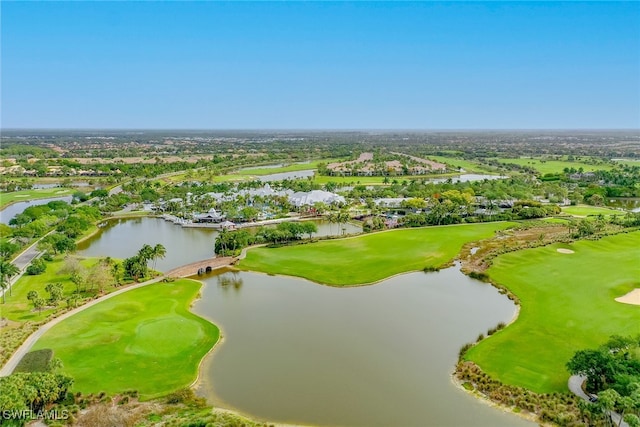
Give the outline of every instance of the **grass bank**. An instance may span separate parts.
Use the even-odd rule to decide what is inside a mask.
[[[574,216],[581,216],[598,215],[600,214],[605,215],[624,215],[625,212],[617,210],[604,207],[600,207],[587,205],[579,205],[575,206],[570,206],[562,207],[562,212],[567,213]]]
[[[74,193],[77,189],[60,188],[56,187],[57,188],[45,189],[26,190],[7,193],[4,192],[0,193],[0,208],[3,208],[14,203],[25,201],[29,201],[38,199],[68,196]]]
[[[96,305],[67,319],[54,327],[35,344],[34,350],[51,348],[64,365],[64,372],[75,378],[74,390],[90,393],[100,392],[115,393],[130,389],[136,389],[144,399],[156,397],[190,385],[196,379],[200,361],[219,339],[219,329],[214,325],[190,312],[188,307],[198,294],[201,286],[200,282],[184,279],[169,283],[160,283],[133,290]]]
[[[478,344],[466,353],[465,359],[476,362],[484,371],[504,383],[521,386],[539,393],[566,392],[569,375],[564,366],[577,350],[597,347],[606,341],[610,335],[637,335],[640,331],[640,307],[615,302],[614,298],[621,296],[640,285],[640,231],[602,238],[596,241],[580,241],[570,245],[556,244],[544,247],[519,251],[499,256],[487,273],[492,280],[506,287],[518,296],[521,303],[520,314],[515,323]],[[558,248],[570,249],[575,253],[565,254],[556,252]]]
[[[610,164],[604,163],[592,164],[584,162],[561,160],[548,160],[537,158],[500,158],[495,160],[503,164],[514,164],[522,166],[526,166],[534,169],[541,174],[549,174],[562,173],[565,168],[573,168],[577,169],[582,168],[586,172],[600,170],[610,170],[614,167]]]
[[[493,236],[496,230],[502,230],[514,224],[508,223],[484,223],[397,230],[360,236],[346,239],[325,241],[309,244],[276,248],[256,248],[248,251],[246,258],[239,263],[240,269],[255,270],[272,274],[280,274],[303,277],[313,281],[336,286],[346,286],[372,283],[400,273],[438,267],[452,260],[459,252],[464,243]]]

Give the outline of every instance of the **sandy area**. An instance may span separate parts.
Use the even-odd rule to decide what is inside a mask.
[[[625,295],[617,298],[615,298],[615,301],[622,303],[636,305],[640,305],[640,288],[638,288],[633,290]]]
[[[559,248],[558,247],[557,252],[564,254],[572,254],[575,252],[572,250],[563,248]]]

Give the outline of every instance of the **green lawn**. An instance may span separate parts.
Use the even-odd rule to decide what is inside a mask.
[[[600,207],[587,205],[579,205],[573,206],[562,207],[562,212],[577,216],[600,215],[598,214],[607,215],[624,215],[624,212],[617,210],[604,207]]]
[[[608,164],[601,164],[595,165],[582,162],[538,159],[534,158],[499,158],[498,161],[504,164],[514,164],[531,167],[538,171],[539,173],[544,174],[551,173],[549,174],[562,173],[565,168],[572,168],[579,169],[581,166],[585,172],[589,171],[604,170],[611,170],[612,166]]]
[[[0,193],[0,207],[3,207],[11,203],[22,201],[26,201],[45,198],[67,196],[78,190],[63,188],[52,188],[50,189],[44,189],[28,190],[5,193]]]
[[[64,293],[65,297],[69,296],[75,291],[76,287],[70,279],[69,274],[60,274],[59,272],[64,264],[62,257],[58,257],[51,262],[47,262],[47,268],[45,272],[39,275],[23,275],[12,288],[10,296],[7,292],[6,299],[6,303],[0,307],[2,316],[14,321],[22,322],[43,320],[51,315],[55,309],[51,308],[40,311],[42,312],[33,311],[32,305],[27,299],[27,295],[29,291],[34,290],[38,292],[39,296],[48,299],[49,295],[45,288],[48,283],[62,283],[64,287]],[[81,263],[89,268],[99,260],[95,259],[84,259]],[[66,303],[62,300],[59,307],[65,307]],[[111,285],[107,291],[114,291]]]
[[[613,300],[640,286],[640,231],[603,238],[597,241],[580,241],[571,245],[559,244],[514,252],[498,257],[487,272],[493,280],[507,287],[521,299],[521,309],[517,321],[470,350],[465,357],[475,362],[487,373],[505,383],[522,386],[537,392],[566,392],[568,375],[564,365],[577,350],[598,347],[612,334],[637,336],[640,332],[640,307],[617,302]],[[558,247],[574,250],[574,254],[562,254],[557,252]]]
[[[326,241],[310,244],[277,248],[258,248],[247,251],[247,257],[238,264],[243,269],[302,277],[321,283],[338,286],[345,286],[372,283],[400,273],[419,270],[429,267],[438,267],[452,260],[458,253],[464,243],[493,236],[495,231],[514,225],[510,223],[486,223],[397,230],[360,236],[354,238]]]
[[[640,167],[640,159],[615,159],[614,162],[622,164],[629,166],[636,166]]]
[[[457,168],[463,168],[467,172],[481,172],[490,170],[490,168],[471,161],[457,158],[441,156],[434,156],[428,155],[426,158],[443,163],[451,165]]]
[[[257,176],[268,175],[278,173],[292,172],[306,170],[316,170],[319,163],[329,163],[342,161],[342,159],[320,159],[322,160],[317,160],[306,163],[295,163],[280,167],[275,168],[261,167],[240,170],[232,173],[232,174],[245,175],[259,175]]]
[[[201,286],[200,282],[184,279],[169,283],[160,283],[133,290],[96,305],[63,321],[45,334],[35,345],[33,349],[51,348],[64,365],[63,371],[74,378],[74,390],[89,393],[104,392],[113,393],[137,389],[144,399],[153,398],[190,385],[196,378],[200,361],[219,339],[219,328],[189,311],[190,304],[197,296]]]

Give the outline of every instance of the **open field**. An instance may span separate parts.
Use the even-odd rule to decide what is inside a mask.
[[[568,373],[564,366],[577,350],[599,347],[613,334],[634,336],[640,333],[640,307],[615,302],[614,298],[622,296],[640,285],[640,231],[603,238],[597,241],[580,241],[570,245],[556,244],[544,247],[519,251],[499,256],[487,273],[496,282],[505,286],[520,298],[521,306],[518,321],[470,349],[464,358],[474,361],[487,373],[505,383],[522,386],[537,392],[567,392]],[[559,253],[557,249],[569,249],[575,253]]]
[[[160,283],[133,290],[96,305],[65,320],[51,329],[34,345],[34,350],[52,348],[56,357],[61,359],[64,365],[63,371],[74,378],[74,390],[90,393],[101,392],[113,393],[137,389],[143,399],[153,398],[190,385],[196,379],[199,362],[219,339],[219,329],[214,325],[190,312],[188,307],[198,294],[201,286],[200,282],[182,279],[171,283]]]
[[[319,160],[315,160],[307,163],[297,163],[287,164],[286,166],[278,167],[261,167],[242,169],[231,174],[246,175],[256,175],[260,176],[278,173],[292,172],[304,170],[316,170],[319,163],[329,163],[341,161],[343,159],[323,159]]]
[[[313,281],[336,286],[345,286],[372,283],[400,273],[419,270],[429,267],[438,267],[452,260],[458,253],[464,243],[493,236],[495,231],[507,228],[513,223],[486,223],[397,230],[366,235],[350,238],[277,248],[257,248],[248,251],[245,259],[238,265],[243,269],[260,271],[272,274],[280,274],[303,277]]]
[[[504,164],[516,164],[522,166],[527,166],[532,168],[543,174],[548,174],[562,173],[565,168],[574,168],[576,169],[583,168],[584,172],[600,170],[611,170],[612,166],[608,164],[601,164],[595,165],[583,162],[569,161],[549,160],[530,158],[498,158],[497,161]]]
[[[614,161],[617,163],[623,164],[629,166],[636,166],[640,167],[640,159],[615,159]]]
[[[424,157],[442,163],[448,164],[458,168],[463,168],[467,172],[484,172],[491,171],[491,168],[479,164],[471,161],[452,157],[438,156],[433,156],[429,155]]]
[[[579,216],[600,215],[598,214],[607,215],[624,215],[625,212],[605,207],[601,207],[586,205],[579,205],[575,206],[570,206],[562,207],[562,212],[572,215]]]
[[[73,192],[78,191],[78,189],[59,188],[52,188],[50,189],[44,189],[26,190],[7,193],[0,193],[0,208],[15,202],[26,201],[38,199],[67,196],[73,194]]]

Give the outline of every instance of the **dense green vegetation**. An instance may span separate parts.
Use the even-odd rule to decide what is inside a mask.
[[[586,405],[586,412],[595,420],[607,421],[608,411],[613,410],[617,411],[631,427],[640,425],[640,335],[633,337],[626,337],[614,334],[605,344],[596,349],[585,349],[577,351],[567,364],[567,368],[572,374],[586,377],[586,388],[591,393],[597,393],[597,400]]]
[[[464,243],[493,236],[495,231],[505,229],[513,224],[507,223],[480,224],[425,228],[409,230],[398,230],[338,240],[324,241],[306,245],[275,248],[257,248],[248,251],[245,259],[240,262],[240,268],[260,271],[272,274],[282,274],[302,277],[325,284],[343,286],[365,284],[375,282],[399,273],[440,267],[453,259]]]
[[[521,303],[520,313],[516,322],[469,350],[465,358],[474,361],[487,373],[505,383],[522,386],[537,392],[565,392],[568,375],[564,366],[577,349],[599,346],[612,334],[637,334],[640,317],[638,307],[617,302],[613,300],[639,286],[640,268],[640,231],[593,240],[580,241],[570,245],[559,244],[509,253],[498,257],[487,272],[490,278],[517,295]],[[557,252],[558,248],[568,248],[575,253],[565,254]]]
[[[34,349],[51,348],[64,364],[64,371],[75,379],[74,390],[85,392],[101,392],[115,393],[130,389],[137,389],[142,397],[149,398],[168,393],[189,385],[196,378],[199,362],[218,340],[219,331],[216,326],[190,312],[188,307],[197,295],[202,283],[190,280],[180,280],[175,282],[155,284],[130,291],[103,302],[63,321],[45,334],[35,345]]]

